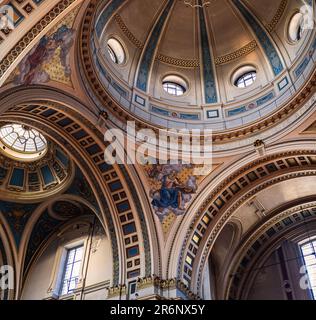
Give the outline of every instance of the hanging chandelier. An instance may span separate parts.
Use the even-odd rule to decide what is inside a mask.
[[[209,5],[210,3],[210,1],[204,0],[184,0],[184,4],[193,8],[204,8],[204,7]]]

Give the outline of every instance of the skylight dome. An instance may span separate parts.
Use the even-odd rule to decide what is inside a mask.
[[[0,127],[0,142],[1,150],[5,152],[7,155],[17,159],[26,161],[30,160],[35,160],[45,155],[47,148],[47,141],[41,133],[34,129],[28,126],[20,124],[8,124]]]

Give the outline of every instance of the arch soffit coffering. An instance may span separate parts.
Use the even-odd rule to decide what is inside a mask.
[[[255,274],[259,272],[258,267],[251,273],[251,267],[255,265],[262,265],[267,258],[285,239],[289,239],[298,242],[315,233],[316,227],[316,196],[308,197],[293,201],[271,211],[264,220],[259,222],[254,226],[244,235],[242,240],[234,251],[223,281],[223,290],[220,294],[220,298],[224,299],[235,298],[240,298],[245,286],[249,288],[250,281],[245,282],[246,279],[254,279]]]
[[[169,274],[173,274],[176,272],[178,278],[186,280],[188,284],[192,283],[190,289],[196,293],[199,289],[201,284],[202,272],[210,250],[223,227],[229,220],[235,210],[247,199],[267,187],[285,180],[301,176],[315,175],[316,161],[314,147],[314,139],[308,141],[295,142],[279,146],[279,153],[275,153],[277,148],[272,148],[273,152],[262,158],[258,159],[256,154],[251,154],[237,162],[235,167],[228,173],[223,172],[216,177],[208,186],[204,188],[203,196],[193,202],[188,210],[187,215],[179,228],[179,232],[175,235],[173,243],[175,244],[169,254],[170,255]],[[252,183],[247,176],[248,174],[267,167],[271,169],[271,173],[265,169],[265,177],[258,176]],[[192,277],[188,277],[184,270],[187,253],[192,259],[193,263],[190,269]],[[293,167],[285,164],[287,160],[298,159],[300,156],[303,160]],[[230,189],[233,185],[233,189],[240,179],[244,179],[245,186],[240,186],[235,189],[235,195]],[[200,235],[198,244],[193,242],[192,238],[196,234]],[[278,160],[285,167],[282,170],[277,164]],[[292,151],[295,144],[297,151]],[[195,253],[189,250],[190,246]],[[235,168],[239,166],[239,170]],[[228,196],[228,200],[224,195]]]
[[[152,274],[151,255],[151,240],[148,235],[146,222],[147,224],[149,219],[144,215],[143,210],[136,210],[133,199],[131,196],[131,192],[126,184],[122,171],[118,166],[111,167],[106,165],[104,161],[103,156],[105,145],[104,145],[102,133],[98,130],[88,121],[82,118],[74,108],[85,109],[78,101],[69,97],[64,97],[67,102],[66,106],[62,103],[57,103],[56,100],[62,96],[61,92],[57,95],[51,90],[46,88],[40,95],[36,94],[42,90],[38,88],[27,88],[28,93],[26,97],[21,98],[22,95],[15,90],[5,93],[0,108],[3,119],[14,121],[14,120],[27,121],[31,124],[50,136],[51,139],[62,145],[72,151],[77,155],[74,160],[80,168],[86,173],[86,177],[90,183],[92,178],[98,181],[99,193],[94,190],[96,194],[102,194],[101,189],[106,196],[112,213],[117,212],[113,216],[115,225],[107,226],[107,230],[114,232],[114,227],[120,239],[120,255],[125,256],[128,247],[123,240],[130,239],[129,244],[133,244],[138,247],[139,254],[134,260],[139,268],[139,274],[136,276],[144,276]],[[85,138],[74,140],[73,133],[69,133],[63,127],[56,125],[57,121],[65,119],[71,123],[65,127],[71,131],[79,133],[80,129],[85,131]],[[129,268],[125,267],[126,260],[124,258],[123,268],[127,272],[123,275],[119,276],[119,270],[114,280],[114,285],[125,282],[128,277]],[[131,231],[132,236],[124,234],[123,225],[118,217],[125,215],[132,229],[126,230],[127,233]],[[49,109],[55,110],[61,118],[56,119],[55,115],[51,117],[46,118],[42,116],[44,111]],[[27,105],[31,105],[39,110],[41,106],[42,101],[47,101],[42,106],[45,110],[39,112],[32,110],[27,110]],[[87,175],[87,164],[93,173]],[[67,139],[61,139],[63,135]],[[77,150],[73,149],[75,145]],[[41,95],[44,99],[40,99]]]
[[[244,236],[234,251],[225,276],[222,295],[222,299],[236,298],[237,291],[241,294],[240,289],[244,290],[243,286],[249,287],[251,281],[246,283],[244,279],[253,279],[255,274],[259,272],[256,267],[253,272],[249,272],[254,265],[262,264],[267,258],[286,238],[298,242],[315,233],[316,227],[316,206],[316,196],[311,196],[298,199],[274,209],[266,215],[266,218],[254,225]],[[238,283],[234,280],[238,277]],[[241,279],[238,275],[242,275]]]

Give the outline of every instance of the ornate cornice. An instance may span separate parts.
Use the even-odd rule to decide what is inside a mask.
[[[149,277],[143,278],[139,278],[137,281],[137,291],[140,291],[144,289],[151,288],[161,291],[161,295],[154,294],[155,297],[164,300],[163,293],[166,290],[174,290],[178,289],[188,300],[202,300],[199,296],[194,294],[183,282],[174,278],[172,279],[162,279],[154,275]],[[126,296],[128,292],[126,285],[121,285],[113,287],[107,287],[107,298],[112,299],[119,297]],[[140,295],[140,299],[145,298]],[[176,298],[178,297],[173,297]]]
[[[201,297],[193,293],[182,281],[178,280],[177,283],[177,288],[186,296],[187,296],[189,300],[201,300]]]
[[[107,297],[108,299],[115,298],[121,296],[126,295],[128,290],[127,289],[126,285],[119,285],[121,286],[117,286],[106,288],[108,293],[107,292]]]
[[[150,287],[154,287],[163,291],[166,290],[178,289],[181,293],[182,292],[185,297],[190,300],[200,300],[201,298],[197,295],[196,295],[181,281],[174,278],[172,279],[162,279],[158,277],[154,276],[143,278],[138,279],[137,284],[138,291],[139,290],[145,289]]]

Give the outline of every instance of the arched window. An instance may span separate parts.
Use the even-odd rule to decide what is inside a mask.
[[[174,75],[169,75],[163,79],[163,87],[165,91],[166,92],[171,95],[176,96],[180,96],[184,95],[187,90],[187,84],[185,80],[178,76]]]
[[[256,80],[256,75],[257,77],[256,71],[251,71],[246,73],[245,73],[238,77],[234,84],[235,84],[236,87],[241,88],[245,88],[253,84]]]
[[[304,31],[304,18],[303,14],[299,12],[299,13],[294,14],[294,16],[292,17],[288,26],[288,36],[290,41],[295,43],[302,39]]]
[[[119,41],[114,38],[110,38],[107,43],[107,47],[109,55],[112,61],[117,64],[122,64],[125,62],[126,58],[125,52],[123,47]]]

